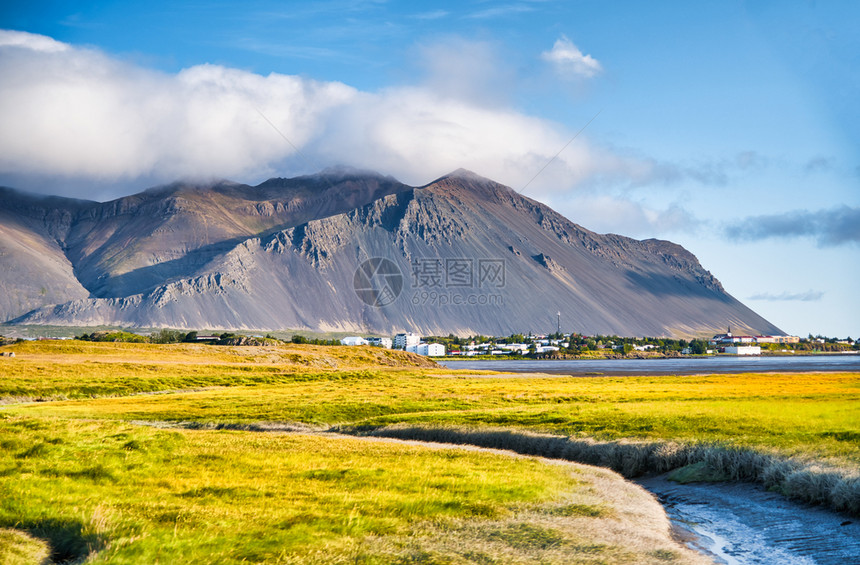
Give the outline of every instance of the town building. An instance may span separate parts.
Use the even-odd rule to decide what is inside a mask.
[[[391,338],[385,337],[371,337],[367,339],[368,344],[372,346],[385,348],[390,349],[392,348],[393,342]]]
[[[740,346],[728,346],[724,348],[725,353],[729,354],[740,355],[738,356],[747,355],[761,355],[761,347],[757,346],[742,345]]]
[[[345,337],[340,340],[342,345],[351,346],[359,346],[368,344],[367,340],[359,336],[351,336],[349,337]]]
[[[416,353],[423,356],[445,356],[445,346],[441,344],[431,343],[421,343],[416,345],[410,345],[406,347],[406,351],[409,352]]]
[[[775,343],[784,344],[791,344],[800,342],[800,338],[797,336],[774,336]]]
[[[410,346],[417,346],[421,341],[421,336],[410,332],[408,333],[400,333],[395,335],[393,342],[393,347],[396,349],[406,349]]]
[[[768,344],[774,343],[778,344],[799,343],[799,337],[793,336],[766,336],[762,335],[756,336],[734,336],[729,328],[726,334],[720,334],[716,335],[709,340],[709,343],[713,345],[751,344],[757,343]]]

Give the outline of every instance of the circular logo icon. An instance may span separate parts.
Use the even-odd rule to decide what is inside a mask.
[[[403,275],[397,264],[387,258],[375,257],[366,260],[359,265],[354,274],[354,289],[357,296],[368,305],[375,307],[381,307],[392,303],[398,298],[403,288]]]

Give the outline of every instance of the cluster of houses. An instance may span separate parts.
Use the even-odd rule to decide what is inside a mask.
[[[350,346],[367,345],[375,346],[390,349],[399,349],[425,356],[429,356],[433,357],[446,355],[446,349],[444,345],[435,343],[423,343],[421,336],[410,332],[395,335],[393,339],[385,337],[375,337],[365,338],[357,336],[352,336],[341,339],[341,344]]]
[[[411,333],[398,333],[393,338],[381,337],[366,337],[352,336],[341,339],[341,344],[351,346],[367,345],[404,350],[426,356],[483,356],[541,354],[555,352],[569,347],[569,340],[564,336],[560,339],[554,339],[547,336],[528,336],[524,343],[485,342],[462,345],[459,350],[446,351],[445,345],[434,343],[425,343],[419,335]],[[717,334],[709,340],[709,345],[724,353],[739,355],[761,355],[761,344],[791,344],[801,342],[798,336],[774,336],[766,335],[750,336],[744,335],[734,336],[729,328],[726,334]],[[644,351],[659,347],[653,344],[634,345],[633,350]],[[687,355],[693,352],[689,347],[680,352]],[[620,348],[610,342],[607,347]],[[708,349],[706,353],[713,353],[713,349]]]
[[[559,350],[568,347],[568,342],[558,339],[549,339],[541,337],[534,337],[530,343],[487,343],[464,345],[461,351],[457,352],[451,352],[451,355],[476,356],[477,355],[504,355],[519,354],[524,355],[532,351],[536,353],[547,353]]]
[[[727,333],[716,335],[708,341],[710,344],[719,348],[719,350],[725,353],[739,355],[761,355],[761,348],[759,344],[784,344],[799,343],[800,338],[796,336],[737,336],[733,335],[729,327]]]
[[[486,343],[465,345],[459,350],[447,352],[447,355],[456,356],[502,355],[553,352],[568,347],[568,342],[560,339],[548,339],[541,336],[536,336],[528,343]],[[341,344],[350,346],[367,345],[398,349],[427,356],[446,356],[446,349],[444,345],[436,343],[424,343],[421,336],[410,332],[397,334],[393,339],[382,337],[365,338],[357,336],[352,336],[341,339]]]

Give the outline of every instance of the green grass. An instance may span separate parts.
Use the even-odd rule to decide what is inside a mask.
[[[417,546],[451,559],[471,550],[469,545],[433,549],[432,538],[442,531],[452,540],[462,535],[480,539],[487,555],[505,555],[512,545],[524,563],[550,549],[548,544],[569,545],[567,559],[575,553],[574,520],[599,520],[605,510],[592,511],[595,497],[586,492],[595,478],[562,466],[549,466],[533,459],[349,438],[219,431],[166,430],[107,421],[96,422],[7,416],[0,418],[0,528],[13,529],[49,541],[54,561],[78,559],[95,551],[89,563],[280,563],[333,562],[392,563],[416,553],[415,538],[429,537]],[[529,524],[528,517],[535,513],[555,517],[551,528]],[[561,499],[572,512],[555,511]],[[601,554],[620,551],[608,545]]]
[[[35,538],[19,530],[0,528],[0,563],[7,565],[40,565],[47,562],[49,551],[47,544],[43,541]]]
[[[0,402],[38,401],[71,398],[86,398],[220,386],[220,387],[284,383],[319,378],[339,379],[348,376],[371,378],[383,372],[416,371],[437,365],[423,357],[375,348],[326,347],[309,345],[292,345],[247,347],[215,346],[199,344],[176,344],[170,345],[68,341],[49,341],[45,342],[25,342],[1,348],[16,353],[16,358],[3,360],[0,384]]]
[[[569,469],[505,456],[384,443],[368,439],[239,431],[242,426],[284,422],[376,435],[474,444],[593,463],[632,475],[651,468],[676,469],[681,480],[729,478],[760,481],[788,493],[805,491],[808,500],[851,509],[860,502],[860,481],[844,479],[860,472],[860,375],[855,373],[566,378],[516,378],[456,373],[413,355],[368,348],[300,346],[233,347],[73,342],[20,343],[2,348],[17,352],[0,365],[0,531],[10,532],[0,551],[27,543],[21,532],[49,541],[55,559],[95,553],[94,563],[188,562],[343,563],[626,563],[688,559],[679,547],[630,546],[636,527],[621,538],[606,538],[603,530],[617,532],[619,519],[637,526],[656,520],[630,519],[637,512],[612,499],[619,482],[596,487],[597,476],[571,478]],[[821,472],[809,473],[797,463],[824,465]],[[221,424],[235,429],[206,429]],[[160,430],[165,423],[182,425]]]
[[[400,369],[313,372],[269,365],[168,365],[154,367],[168,376],[147,376],[152,365],[115,363],[88,375],[89,362],[53,370],[58,382],[39,377],[40,386],[61,395],[72,371],[80,371],[78,381],[87,381],[71,390],[83,391],[90,385],[94,394],[140,389],[217,388],[172,394],[87,399],[14,408],[21,413],[94,418],[242,423],[280,421],[347,426],[383,426],[399,423],[438,425],[495,426],[606,440],[628,438],[690,442],[721,442],[739,446],[776,450],[785,455],[829,460],[857,467],[860,462],[860,376],[853,374],[664,376],[660,377],[525,378],[447,377],[428,374],[429,369]],[[28,376],[15,376],[6,383],[7,391]]]

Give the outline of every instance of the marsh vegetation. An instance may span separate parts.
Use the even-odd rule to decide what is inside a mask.
[[[46,539],[55,561],[94,553],[93,562],[116,563],[164,562],[371,563],[687,562],[698,558],[669,540],[668,525],[655,501],[608,471],[509,455],[395,443],[344,435],[384,436],[500,448],[526,455],[586,462],[633,476],[643,472],[674,470],[682,480],[756,480],[787,494],[858,513],[860,434],[857,406],[860,374],[839,374],[565,378],[515,378],[455,373],[417,356],[378,349],[295,345],[236,347],[79,342],[19,343],[5,347],[18,353],[2,362],[0,436],[3,448],[0,464],[0,526],[18,541],[3,542],[4,548]],[[255,433],[251,430],[304,430],[300,433]]]

